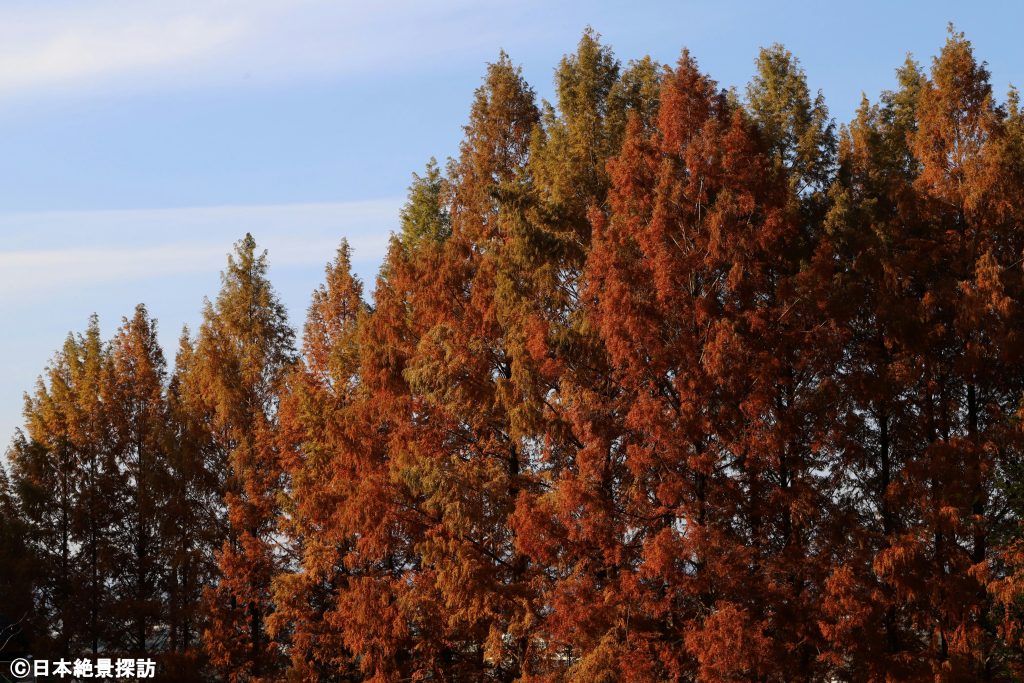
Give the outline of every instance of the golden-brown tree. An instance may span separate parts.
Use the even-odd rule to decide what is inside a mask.
[[[281,665],[280,649],[267,635],[266,620],[272,610],[271,581],[281,562],[275,536],[281,475],[276,436],[278,417],[278,393],[285,374],[294,362],[293,332],[287,323],[286,313],[268,281],[266,253],[258,253],[252,235],[248,235],[237,244],[222,275],[222,288],[215,302],[207,302],[190,367],[179,390],[193,394],[193,402],[204,410],[209,437],[219,459],[210,465],[222,476],[225,538],[217,557],[220,575],[205,591],[208,620],[203,639],[212,664],[234,681],[271,679]]]

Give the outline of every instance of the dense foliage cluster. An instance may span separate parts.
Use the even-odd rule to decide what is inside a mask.
[[[645,59],[622,65],[589,30],[556,70],[557,103],[540,102],[506,55],[490,65],[474,100],[458,157],[417,176],[370,298],[351,271],[349,247],[342,244],[311,304],[299,346],[267,278],[267,261],[250,236],[239,242],[196,336],[186,330],[171,371],[156,341],[155,324],[143,306],[105,343],[95,322],[67,341],[25,403],[25,429],[14,438],[0,484],[0,606],[39,657],[105,652],[156,653],[164,680],[297,681],[997,681],[1024,677],[1024,160],[1024,116],[1014,91],[1000,104],[967,39],[953,31],[927,72],[908,59],[893,89],[836,131],[821,96],[810,92],[798,61],[780,45],[763,49],[746,92],[721,90],[685,51],[672,69]]]

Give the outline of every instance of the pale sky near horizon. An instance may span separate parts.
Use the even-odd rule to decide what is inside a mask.
[[[269,251],[272,279],[298,328],[311,293],[342,236],[354,247],[356,269],[369,289],[413,171],[420,171],[430,157],[454,156],[473,93],[486,66],[504,48],[541,96],[552,99],[552,72],[562,54],[573,51],[584,26],[592,26],[623,62],[646,55],[673,63],[684,46],[721,86],[744,88],[759,47],[781,41],[802,61],[812,89],[822,89],[836,122],[848,121],[863,93],[872,99],[895,82],[893,74],[909,51],[926,67],[944,42],[950,20],[973,41],[978,58],[988,61],[996,91],[1002,99],[1010,83],[1024,83],[1024,59],[1018,33],[1024,22],[1024,5],[1013,2],[879,1],[835,3],[677,0],[673,2],[410,0],[148,0],[0,0],[0,314],[5,324],[0,339],[0,440],[5,445],[21,421],[22,399],[69,331],[81,331],[94,311],[107,338],[140,301],[158,318],[165,354],[172,359],[182,324],[198,325],[203,296],[215,296],[227,252],[247,230]]]

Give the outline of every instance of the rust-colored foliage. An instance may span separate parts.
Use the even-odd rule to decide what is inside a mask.
[[[300,355],[250,235],[239,243],[195,339],[185,333],[169,378],[149,315],[141,307],[106,346],[94,321],[84,335],[70,337],[26,403],[26,428],[9,450],[10,476],[0,471],[0,589],[33,591],[18,603],[40,652],[156,651],[168,678],[246,681],[805,681],[1010,681],[1024,676],[1024,374],[1021,305],[1024,294],[1024,117],[1015,91],[1000,105],[965,36],[953,31],[927,72],[908,58],[891,90],[837,131],[821,94],[812,94],[798,60],[779,44],[762,50],[745,96],[720,88],[685,50],[671,69],[645,59],[623,65],[589,28],[555,71],[555,103],[540,102],[506,54],[490,65],[475,95],[458,158],[416,175],[371,296],[366,297],[343,242],[308,310]]]
[[[204,593],[207,617],[204,641],[211,663],[234,681],[273,679],[280,663],[279,647],[267,634],[266,621],[272,611],[271,580],[281,564],[276,538],[281,465],[275,436],[278,428],[278,397],[284,375],[293,362],[292,331],[287,325],[285,313],[266,277],[266,255],[257,253],[255,240],[249,235],[239,242],[222,276],[222,289],[215,302],[207,302],[188,376],[183,377],[183,391],[193,393],[196,409],[202,411],[210,449],[215,455],[214,470],[219,476],[224,508],[220,521],[224,528],[217,558],[219,574],[215,583],[208,585]]]

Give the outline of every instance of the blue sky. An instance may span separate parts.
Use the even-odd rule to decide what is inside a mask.
[[[801,59],[813,88],[821,88],[837,121],[847,121],[864,92],[871,98],[893,84],[893,72],[909,51],[925,65],[941,46],[950,20],[974,42],[978,56],[989,63],[997,93],[1024,81],[1024,64],[1019,41],[1024,5],[1014,2],[746,2],[678,0],[671,2],[405,0],[372,2],[337,0],[0,0],[0,316],[0,439],[5,441],[19,423],[22,398],[69,331],[80,331],[95,311],[107,337],[139,301],[158,318],[166,353],[172,356],[182,324],[197,325],[203,295],[214,296],[226,252],[248,229],[270,253],[273,279],[297,326],[340,237],[349,237],[362,278],[371,283],[410,178],[427,160],[455,154],[470,101],[486,64],[505,48],[541,96],[551,98],[553,69],[561,55],[573,49],[584,26],[592,25],[623,61],[647,55],[672,63],[685,45],[722,86],[746,84],[759,47],[781,41]]]

